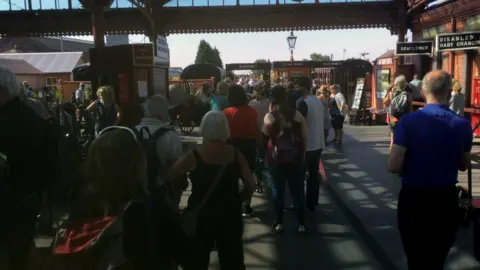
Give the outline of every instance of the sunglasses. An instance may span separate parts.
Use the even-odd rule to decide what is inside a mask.
[[[137,136],[133,130],[129,128],[122,126],[109,126],[99,132],[98,137],[102,136],[102,135],[111,131],[117,130],[121,130],[126,131],[130,134],[131,134],[134,139],[134,140],[138,142],[138,140]]]

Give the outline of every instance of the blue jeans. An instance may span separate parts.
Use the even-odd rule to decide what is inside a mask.
[[[284,164],[273,166],[271,170],[273,179],[272,193],[275,205],[276,221],[278,223],[283,223],[283,219],[286,185],[287,183],[292,197],[297,218],[299,225],[304,225],[305,203],[305,197],[304,184],[305,170],[302,163],[298,164]]]

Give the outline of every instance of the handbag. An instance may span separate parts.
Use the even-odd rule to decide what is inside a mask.
[[[191,237],[195,236],[197,230],[198,216],[201,211],[210,197],[222,176],[228,164],[224,164],[219,171],[207,192],[203,197],[199,205],[195,209],[183,211],[180,216],[180,224],[186,236],[191,238]]]

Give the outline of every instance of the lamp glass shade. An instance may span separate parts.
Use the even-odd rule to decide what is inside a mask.
[[[293,35],[293,30],[287,38],[288,45],[290,49],[294,49],[296,44],[297,37]]]

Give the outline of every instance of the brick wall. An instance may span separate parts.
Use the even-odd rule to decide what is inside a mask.
[[[460,82],[461,82],[464,80],[465,76],[464,72],[465,62],[464,64],[465,58],[465,53],[460,51],[461,52],[457,51],[452,54],[454,59],[453,58],[454,68],[453,73],[456,79]]]

